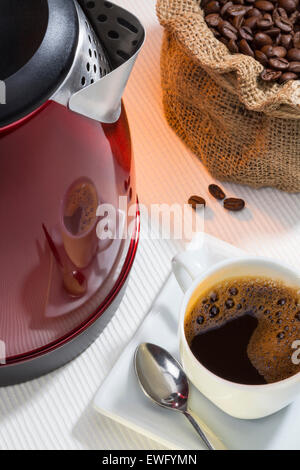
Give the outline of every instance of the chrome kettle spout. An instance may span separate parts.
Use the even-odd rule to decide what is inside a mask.
[[[114,123],[119,119],[121,112],[121,102],[124,91],[136,60],[145,40],[145,31],[139,20],[133,15],[119,6],[103,0],[97,0],[90,2],[83,0],[74,0],[77,8],[79,21],[79,46],[74,66],[66,80],[66,86],[62,86],[61,91],[56,95],[55,100],[68,106],[70,110],[103,123]],[[89,84],[83,75],[82,79],[76,72],[76,63],[82,62],[78,70],[82,70],[83,53],[84,42],[89,40],[104,51],[108,61],[100,67],[101,73],[89,77]],[[89,50],[89,54],[97,54],[96,50],[92,51],[90,47],[85,45],[85,50]],[[85,61],[83,66],[94,67]],[[100,52],[101,60],[105,60]],[[78,90],[78,83],[82,82]],[[76,82],[77,88],[73,87]]]

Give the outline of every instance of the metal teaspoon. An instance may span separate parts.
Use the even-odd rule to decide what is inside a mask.
[[[140,385],[145,395],[158,405],[168,409],[181,412],[189,421],[193,426],[209,450],[227,450],[222,442],[188,407],[189,383],[187,377],[180,364],[164,349],[156,345],[149,343],[142,343],[136,350],[134,358],[135,371]]]

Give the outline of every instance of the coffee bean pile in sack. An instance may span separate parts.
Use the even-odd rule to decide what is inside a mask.
[[[202,0],[201,5],[204,11],[206,23],[218,39],[226,45],[232,53],[242,53],[257,59],[264,67],[260,77],[266,81],[277,81],[281,83],[298,79],[300,75],[300,21],[299,0],[280,0],[276,1],[262,0]]]

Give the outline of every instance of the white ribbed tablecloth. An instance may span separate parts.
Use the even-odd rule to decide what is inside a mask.
[[[135,155],[138,190],[140,201],[148,205],[152,203],[185,203],[191,194],[204,195],[209,202],[205,215],[205,231],[226,241],[255,254],[270,256],[284,260],[295,266],[300,264],[300,195],[290,195],[271,189],[255,190],[245,187],[228,184],[223,185],[227,194],[242,196],[247,202],[247,209],[237,214],[225,212],[221,205],[211,200],[207,194],[207,186],[213,180],[196,157],[189,151],[168,126],[164,117],[161,101],[159,61],[162,31],[155,17],[155,0],[114,0],[119,4],[129,9],[142,20],[147,30],[147,40],[126,90],[125,100],[132,133]],[[151,449],[160,448],[157,444],[97,414],[90,404],[96,391],[145,316],[168,274],[170,269],[170,260],[179,248],[179,244],[171,241],[156,241],[142,240],[125,297],[114,318],[95,343],[76,360],[59,370],[32,382],[0,390],[0,449]]]

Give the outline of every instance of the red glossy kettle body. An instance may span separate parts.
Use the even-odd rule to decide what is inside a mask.
[[[105,116],[102,123],[95,115],[99,111],[94,107],[89,117],[89,108],[80,94],[72,109],[61,102],[66,93],[56,90],[47,100],[24,113],[24,107],[16,113],[17,119],[7,122],[12,110],[5,114],[0,129],[0,183],[1,187],[0,212],[3,216],[0,238],[0,385],[15,383],[40,375],[66,362],[83,350],[103,328],[117,307],[133,261],[138,241],[139,219],[136,203],[135,180],[130,134],[125,109],[119,102],[122,84],[115,97],[111,97],[99,112],[99,116]],[[119,67],[112,68],[112,84],[120,75]],[[62,81],[64,85],[70,81],[73,65]],[[107,71],[105,88],[106,90],[110,73]],[[96,82],[92,94],[98,92]],[[115,101],[119,105],[108,108]],[[103,2],[98,3],[104,9]]]

